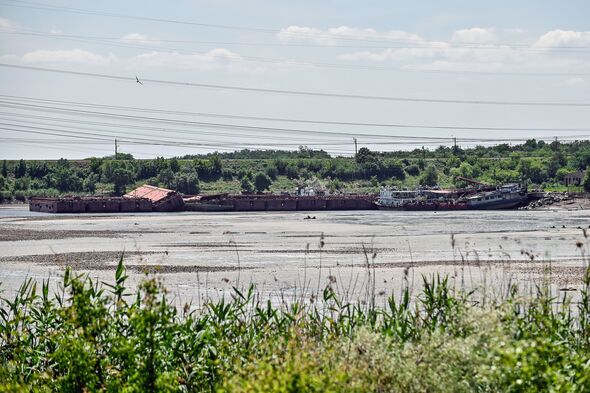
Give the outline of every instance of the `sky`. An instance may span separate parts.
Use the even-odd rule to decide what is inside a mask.
[[[298,149],[298,145],[324,149],[334,155],[352,155],[356,145],[384,151],[448,145],[472,146],[477,144],[518,143],[528,138],[551,140],[589,139],[590,133],[590,3],[586,1],[388,1],[173,1],[26,1],[0,0],[0,159],[33,159],[80,158],[113,154],[115,147],[139,158],[166,157],[250,148]]]

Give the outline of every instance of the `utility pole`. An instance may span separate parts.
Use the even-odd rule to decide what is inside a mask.
[[[118,151],[118,141],[115,137],[114,143],[115,151],[115,159],[117,159]]]
[[[559,151],[559,143],[558,138],[559,137],[555,136],[554,141],[552,144],[552,150],[557,151],[555,152]]]
[[[357,144],[357,138],[355,137],[353,137],[353,141],[355,146],[355,158],[358,153]]]

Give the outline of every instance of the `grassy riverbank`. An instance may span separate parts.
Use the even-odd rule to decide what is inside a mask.
[[[583,286],[572,298],[566,293],[558,298],[551,296],[548,287],[541,284],[524,297],[512,286],[503,294],[491,297],[484,292],[455,289],[445,276],[424,277],[424,291],[412,295],[407,289],[389,297],[385,304],[375,304],[374,277],[368,265],[365,297],[354,302],[345,302],[332,290],[334,277],[325,288],[308,288],[305,295],[268,301],[253,288],[235,289],[231,298],[208,303],[199,311],[191,305],[178,306],[155,279],[147,279],[134,294],[126,288],[126,272],[121,259],[112,284],[101,284],[66,270],[60,289],[52,295],[47,282],[39,287],[27,280],[16,295],[0,301],[0,391],[111,391],[144,392],[167,391],[295,392],[300,391],[414,391],[418,392],[499,391],[588,391],[590,387],[590,269],[586,273]]]

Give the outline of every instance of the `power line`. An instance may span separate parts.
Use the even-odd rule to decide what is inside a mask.
[[[142,78],[143,82],[169,85],[227,90],[235,91],[306,96],[354,99],[406,102],[429,103],[460,104],[487,105],[524,106],[561,107],[590,107],[590,103],[536,102],[503,101],[481,100],[437,99],[383,96],[379,96],[333,93],[308,91],[272,89],[238,86],[185,82]],[[74,75],[125,81],[136,81],[135,76],[125,76],[66,70],[61,69],[37,67],[3,63],[0,63],[0,67]]]
[[[79,124],[112,128],[119,130],[124,129],[135,129],[144,131],[154,131],[159,135],[171,133],[187,134],[192,136],[199,135],[236,138],[243,137],[244,133],[227,133],[209,130],[203,131],[192,128],[189,130],[183,130],[167,127],[154,127],[143,125],[116,123],[109,123],[75,119],[33,115],[29,114],[9,113],[0,112],[0,119],[16,121],[10,117],[17,117],[28,124],[47,125],[52,123],[42,122],[34,122],[29,119],[35,119],[46,120],[52,122],[59,122],[67,124]],[[281,135],[274,133],[269,135],[261,135],[256,137],[261,138],[271,138],[274,140],[281,140],[302,141],[301,137]],[[330,143],[334,141],[333,139],[318,139],[313,135],[311,141],[315,143],[324,142]],[[88,128],[81,126],[76,126],[76,129],[89,130],[96,130],[97,128]],[[254,132],[268,133],[268,131],[262,130],[250,130]],[[310,136],[306,136],[308,142]]]
[[[309,136],[322,135],[332,137],[349,137],[360,134],[328,131],[276,128],[270,128],[229,124],[192,122],[157,118],[151,117],[129,116],[99,112],[85,111],[71,111],[67,109],[50,107],[30,108],[25,106],[16,108],[30,110],[59,111],[79,116],[94,116],[105,117],[114,116],[118,120],[145,122],[151,124],[158,122],[171,122],[176,125],[194,127],[194,126],[210,128],[225,128],[242,130],[246,129],[250,132],[269,132],[273,135],[258,137],[276,140],[287,139],[296,140],[298,143],[282,143],[281,146],[296,146],[303,145],[318,146],[339,145],[333,141],[313,139],[310,143],[309,139],[304,141],[301,137],[295,138],[284,137],[283,133],[301,133]],[[136,135],[145,137],[145,131],[150,130],[157,132],[157,136],[161,136],[163,131],[167,133],[169,132],[189,134],[210,134],[218,138],[220,136],[239,137],[245,134],[230,134],[215,132],[206,132],[190,130],[182,130],[166,127],[158,127],[120,123],[108,123],[66,118],[59,118],[16,113],[10,113],[9,116],[23,117],[25,123],[36,124],[44,126],[48,123],[39,123],[33,122],[29,119],[37,119],[62,122],[68,124],[69,128],[71,123],[84,124],[112,127],[116,126],[117,130],[107,130],[116,134],[110,134],[113,138],[120,134],[120,130],[125,128],[138,129],[144,132]],[[454,138],[442,137],[407,135],[361,134],[364,138],[380,138],[384,141],[379,144],[412,144],[419,140],[423,143],[440,143],[452,141]],[[461,142],[489,142],[518,141],[514,138],[506,139],[490,138],[460,138]],[[77,125],[76,130],[83,129],[93,131],[97,128],[88,128]],[[570,137],[564,136],[562,138],[583,138],[583,135],[574,135]],[[0,100],[0,106],[15,107],[14,105],[4,104]],[[277,144],[273,141],[264,143],[264,145]],[[524,141],[531,138],[527,137],[517,140]],[[282,135],[276,135],[276,131],[280,131]],[[349,145],[346,143],[339,143],[343,145]],[[176,136],[175,142],[179,140]],[[393,143],[392,140],[399,140]]]
[[[126,106],[106,105],[57,100],[5,95],[0,94],[0,99],[5,99],[46,103],[60,105],[67,105],[88,108],[97,108],[121,111],[145,112],[172,115],[220,118],[242,120],[249,120],[277,122],[331,125],[362,127],[397,128],[440,129],[448,130],[517,131],[569,132],[582,131],[590,131],[590,128],[568,128],[524,127],[495,127],[473,126],[442,125],[386,123],[353,122],[337,121],[331,121],[319,120],[253,116],[249,116],[230,114],[192,112],[132,107]]]
[[[19,109],[39,111],[59,112],[77,115],[106,117],[121,120],[129,120],[133,121],[146,122],[151,124],[160,122],[167,124],[172,124],[184,126],[193,126],[217,128],[244,130],[252,131],[273,132],[279,131],[289,133],[312,135],[321,135],[333,137],[343,136],[346,137],[354,137],[359,133],[353,133],[337,131],[327,131],[303,129],[251,126],[232,124],[188,121],[184,120],[158,118],[154,117],[136,116],[81,110],[76,110],[38,105],[27,105],[8,103],[0,101],[0,106]],[[368,134],[363,133],[363,137],[372,138],[401,139],[416,140],[448,141],[453,138],[444,137],[405,135]],[[129,128],[150,129],[161,132],[170,129],[150,126],[129,126]],[[492,141],[495,139],[485,138],[464,138],[460,141]],[[126,127],[128,125],[114,124],[115,125],[94,122],[82,122],[88,124]],[[71,121],[68,119],[58,119],[56,120]],[[179,132],[186,132],[186,130],[180,130]],[[81,122],[74,120],[72,122]]]
[[[77,126],[70,126],[70,119],[63,120],[69,125],[59,125],[31,121],[27,118],[24,122],[24,124],[0,123],[9,126],[28,129],[30,128],[39,130],[65,133],[67,134],[47,134],[58,136],[69,136],[73,135],[78,138],[84,138],[91,135],[93,140],[109,141],[121,135],[121,127],[127,127],[127,125],[107,124],[108,126],[119,127],[115,130],[99,130],[95,128],[88,128]],[[300,138],[298,143],[278,143],[274,141],[268,142],[263,142],[259,139],[259,143],[237,143],[233,141],[227,143],[223,143],[218,140],[210,141],[215,144],[199,143],[198,146],[232,146],[245,145],[253,147],[268,146],[273,146],[294,147],[303,145],[314,146],[348,146],[348,142],[334,142],[336,141],[323,142],[304,140]],[[375,141],[365,140],[363,144],[374,145],[416,145],[417,143],[428,144],[441,144],[448,143],[455,140],[455,138],[444,138],[422,137],[414,136],[411,138],[399,136],[392,136],[382,141]],[[169,144],[184,146],[186,144],[196,144],[191,140],[183,140],[176,137],[172,139],[161,139],[161,132],[157,135],[149,135],[125,132],[128,134],[139,136],[131,141],[128,136],[126,142],[132,142],[145,141],[162,143],[165,142]],[[530,138],[511,138],[507,139],[493,138],[457,138],[460,141],[464,143],[475,142],[491,142],[495,143],[512,141],[515,142],[519,141],[523,142]],[[577,140],[585,136],[577,135],[571,136],[561,136],[564,140],[573,138]],[[90,133],[80,131],[80,129],[91,131]],[[148,139],[155,136],[160,137],[159,139]],[[64,131],[63,127],[73,129]],[[57,125],[61,129],[54,129]],[[29,123],[35,125],[30,127]],[[543,138],[536,138],[540,140]]]

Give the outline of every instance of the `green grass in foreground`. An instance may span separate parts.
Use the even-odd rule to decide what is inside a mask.
[[[201,311],[178,310],[155,279],[146,279],[134,294],[126,290],[126,272],[121,258],[113,284],[100,284],[66,270],[59,290],[53,296],[46,281],[39,290],[32,280],[26,281],[12,299],[0,299],[0,391],[130,392],[421,392],[590,391],[590,269],[586,274],[580,298],[574,303],[566,295],[557,306],[546,286],[540,285],[531,296],[521,297],[514,286],[500,299],[481,302],[482,294],[453,290],[447,278],[438,276],[424,278],[424,290],[413,298],[407,289],[398,296],[390,296],[385,306],[375,306],[374,295],[369,294],[364,302],[342,303],[329,285],[312,299],[281,301],[276,305],[262,299],[253,287],[243,291],[235,288],[231,298],[208,303]]]

